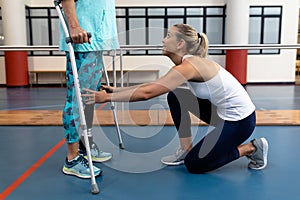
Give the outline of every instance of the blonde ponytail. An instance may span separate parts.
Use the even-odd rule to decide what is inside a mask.
[[[201,55],[199,56],[204,58],[207,57],[208,52],[208,48],[209,44],[208,38],[205,33],[200,33],[200,47],[198,51],[198,54]]]

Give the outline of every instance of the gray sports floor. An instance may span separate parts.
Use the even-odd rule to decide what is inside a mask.
[[[175,128],[171,126],[131,126],[121,127],[125,150],[119,150],[114,126],[95,126],[93,132],[96,142],[102,149],[113,153],[113,159],[107,163],[95,164],[104,171],[101,177],[96,178],[101,193],[94,195],[90,193],[91,181],[65,175],[61,171],[66,154],[66,146],[63,140],[63,127],[57,126],[0,126],[0,151],[1,155],[0,174],[0,199],[15,200],[32,199],[30,200],[66,199],[73,200],[82,199],[86,200],[99,199],[109,200],[134,199],[190,200],[195,199],[264,200],[300,199],[300,173],[299,169],[300,135],[300,126],[257,126],[251,139],[255,137],[266,137],[269,142],[269,159],[268,166],[262,171],[248,170],[247,165],[248,161],[244,158],[239,159],[221,168],[209,173],[197,175],[188,173],[184,166],[174,167],[165,167],[160,162],[161,157],[174,151],[178,145]],[[63,107],[66,89],[62,88],[0,88],[0,110],[27,110],[31,109],[42,110],[59,110]],[[246,88],[258,110],[300,110],[300,86],[290,85],[248,85]],[[164,96],[145,102],[134,103],[130,104],[131,109],[148,109],[155,104],[167,109],[165,97]],[[194,141],[199,140],[206,132],[207,126],[193,127]]]

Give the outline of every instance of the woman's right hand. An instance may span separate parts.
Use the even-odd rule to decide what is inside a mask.
[[[101,90],[104,90],[108,93],[113,93],[115,89],[115,87],[110,86],[106,85],[102,85],[101,88]]]
[[[77,26],[79,27],[71,27],[70,29],[70,33],[72,40],[75,44],[81,44],[86,43],[86,42],[90,44],[91,42],[91,38],[89,36],[88,32],[84,31],[86,30],[81,29],[81,27]]]

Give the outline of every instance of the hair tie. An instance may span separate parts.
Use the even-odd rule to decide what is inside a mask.
[[[201,43],[201,37],[200,33],[197,32],[198,42]]]

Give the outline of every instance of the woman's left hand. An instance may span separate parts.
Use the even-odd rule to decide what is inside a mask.
[[[83,99],[84,103],[89,104],[99,103],[103,103],[106,102],[107,96],[107,92],[104,90],[96,91],[85,88],[81,89],[83,90],[84,94],[82,94]]]

